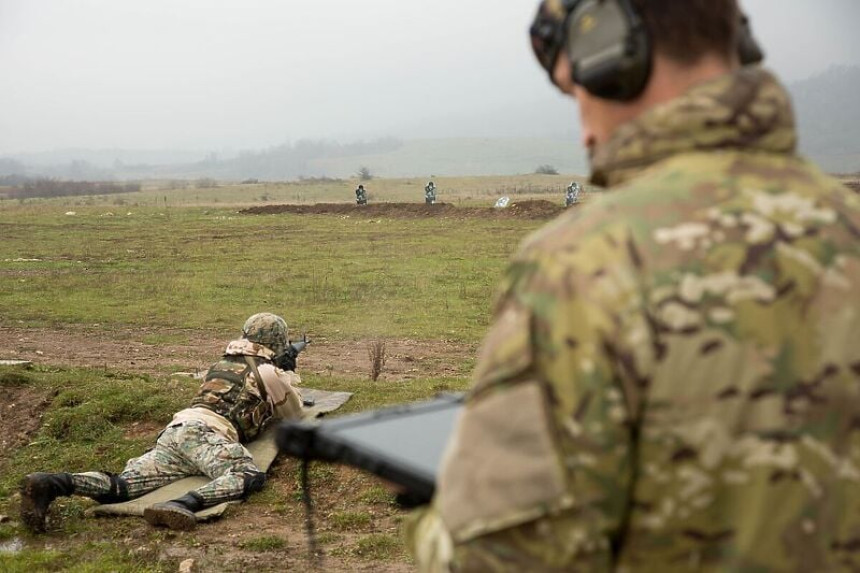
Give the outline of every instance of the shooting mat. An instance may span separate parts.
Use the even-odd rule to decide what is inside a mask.
[[[153,491],[139,498],[122,503],[99,505],[88,510],[88,514],[99,516],[143,516],[144,509],[154,504],[175,499],[211,481],[203,475],[185,478]],[[352,392],[335,392],[306,388],[301,388],[302,399],[306,401],[313,401],[313,405],[305,408],[305,418],[314,418],[337,410],[351,398]],[[246,446],[260,470],[266,472],[278,454],[275,438],[277,428],[273,426],[257,439]],[[240,502],[232,501],[208,508],[196,514],[199,521],[204,521],[221,516],[229,505]]]

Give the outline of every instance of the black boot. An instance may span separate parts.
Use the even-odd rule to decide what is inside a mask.
[[[49,506],[57,497],[73,495],[74,489],[71,473],[40,473],[27,474],[23,479],[20,486],[21,499],[20,514],[22,521],[28,529],[35,533],[40,533],[45,531],[46,518]]]
[[[191,491],[179,498],[156,504],[144,510],[144,517],[149,524],[155,526],[165,526],[173,530],[189,531],[196,527],[197,520],[195,513],[204,508],[204,500],[198,493]]]

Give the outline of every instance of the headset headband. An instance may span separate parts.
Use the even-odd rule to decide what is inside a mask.
[[[638,97],[647,84],[651,71],[652,41],[642,19],[631,0],[543,0],[530,30],[533,51],[553,82],[554,66],[562,49],[566,50],[572,66],[571,71],[573,80],[595,96],[610,100],[627,101]],[[741,13],[737,41],[738,55],[742,66],[757,63],[763,60],[763,52],[752,34],[748,18]]]

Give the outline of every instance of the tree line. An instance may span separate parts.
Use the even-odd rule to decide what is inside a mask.
[[[125,183],[113,182],[72,181],[47,178],[21,178],[17,176],[0,177],[0,185],[13,185],[6,192],[7,197],[16,199],[31,198],[42,198],[87,195],[100,195],[139,192],[142,187],[140,183],[134,182]]]

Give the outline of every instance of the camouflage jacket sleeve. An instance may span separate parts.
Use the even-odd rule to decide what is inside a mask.
[[[599,232],[588,233],[584,224],[573,230],[567,217],[531,240],[509,268],[489,334],[485,339],[475,374],[475,385],[446,456],[432,509],[414,517],[407,530],[408,542],[422,570],[599,570],[611,567],[612,547],[617,544],[629,512],[635,432],[643,372],[652,360],[653,351],[638,281],[636,248],[624,227],[603,226]]]
[[[274,418],[281,419],[297,419],[301,417],[302,401],[295,387],[300,384],[300,376],[292,371],[286,371],[269,364],[260,366],[260,374],[263,378],[269,398],[274,408]]]

